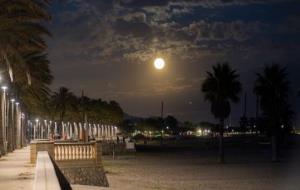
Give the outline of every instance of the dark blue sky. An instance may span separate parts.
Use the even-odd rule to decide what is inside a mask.
[[[49,40],[49,53],[55,78],[53,89],[63,85],[68,87],[78,95],[83,88],[88,96],[109,100],[113,99],[118,101],[127,113],[140,116],[151,116],[159,114],[160,101],[164,99],[166,107],[166,114],[171,114],[182,120],[200,121],[205,120],[213,121],[208,103],[203,102],[203,96],[201,92],[201,84],[205,76],[205,72],[218,62],[227,61],[240,73],[243,86],[243,90],[248,92],[249,102],[248,116],[253,116],[255,112],[255,98],[252,91],[255,72],[260,72],[265,64],[269,64],[273,62],[279,63],[288,68],[292,84],[291,101],[296,112],[300,110],[299,98],[295,96],[296,91],[300,89],[299,80],[300,62],[300,1],[283,0],[138,0],[66,0],[54,2],[51,8],[54,20],[48,25],[54,36]],[[156,56],[163,57],[167,63],[166,69],[158,72],[153,68],[152,63]],[[233,105],[232,120],[237,122],[242,109],[241,104]]]

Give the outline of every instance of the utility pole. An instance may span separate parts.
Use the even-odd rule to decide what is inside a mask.
[[[247,115],[247,92],[245,92],[244,99],[244,113],[243,115],[246,119]]]
[[[161,103],[161,118],[163,118],[164,104],[163,100]]]
[[[163,142],[163,136],[164,122],[163,114],[164,108],[164,103],[165,102],[161,101],[161,142],[160,143],[162,146]]]
[[[81,101],[82,114],[83,130],[83,141],[86,142],[88,141],[88,126],[89,128],[87,121],[87,119],[84,108],[84,91],[82,88]]]

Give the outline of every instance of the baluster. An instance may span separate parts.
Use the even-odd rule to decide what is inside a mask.
[[[67,147],[67,159],[70,160],[70,147],[71,149],[70,145],[65,146]]]
[[[58,148],[58,154],[57,152],[58,160],[62,159],[61,158],[61,146],[56,147]]]
[[[69,145],[67,145],[67,156],[69,161],[71,159],[70,150],[71,146]]]
[[[66,144],[64,147],[65,152],[64,150],[65,161],[66,160],[68,160],[68,146]]]
[[[75,157],[75,150],[73,144],[72,146],[72,157],[73,161]]]
[[[92,157],[92,150],[90,145],[88,146],[89,148],[89,159],[93,158]]]
[[[88,159],[89,157],[88,153],[89,149],[88,151],[88,146],[85,145],[85,159]]]
[[[92,146],[93,154],[93,159],[95,159],[95,146]]]
[[[62,156],[62,160],[65,160],[66,158],[66,154],[65,156],[66,152],[65,148],[67,147],[63,146],[62,146],[62,151],[63,149]]]
[[[60,144],[60,160],[64,159],[63,158],[63,148]]]
[[[64,149],[64,160],[67,160],[67,146],[65,145],[63,145]]]
[[[69,158],[69,146],[67,145],[65,146],[65,150],[66,160],[70,159]]]
[[[57,160],[57,148],[58,147],[54,146],[54,159]]]
[[[75,151],[73,144],[71,147],[71,158],[73,161],[75,157],[75,153],[74,149]]]
[[[81,145],[79,145],[79,155],[80,159],[83,159],[83,155],[82,154],[83,150]]]
[[[60,152],[59,153],[60,147],[58,145],[56,148],[56,155],[55,155],[57,160],[61,159],[59,158]]]
[[[75,145],[75,150],[76,154],[75,159],[79,159],[79,146]]]
[[[95,158],[94,157],[94,145],[91,145],[91,159]]]

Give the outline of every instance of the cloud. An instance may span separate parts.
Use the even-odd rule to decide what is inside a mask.
[[[203,73],[218,61],[228,61],[245,76],[244,83],[250,86],[249,78],[253,77],[252,72],[261,68],[262,63],[268,63],[273,61],[295,63],[299,60],[299,15],[295,13],[291,14],[289,6],[294,6],[294,3],[288,6],[280,0],[161,0],[68,0],[67,3],[54,12],[53,21],[50,27],[54,37],[49,42],[50,47],[49,53],[55,73],[57,85],[65,84],[73,88],[86,87],[88,93],[94,96],[115,99],[125,106],[126,111],[135,106],[140,114],[147,111],[151,103],[146,101],[153,99],[157,100],[164,96],[173,100],[175,105],[184,98],[185,102],[195,96],[193,102],[201,96],[200,87]],[[163,56],[170,67],[166,70],[164,78],[156,73],[152,73],[149,64],[157,56]],[[258,8],[250,15],[239,16],[251,4]],[[202,108],[209,109],[202,102],[194,105]],[[136,99],[140,100],[142,107],[136,103]],[[174,108],[173,113],[183,110]],[[181,117],[186,118],[188,113],[184,113]]]

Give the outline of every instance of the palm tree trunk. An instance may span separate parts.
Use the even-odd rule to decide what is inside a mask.
[[[220,119],[219,134],[219,163],[224,163],[224,144],[223,140],[225,139],[223,139],[224,127],[224,119]]]
[[[273,133],[271,138],[272,154],[272,162],[278,162],[278,147],[277,138],[276,134]]]

